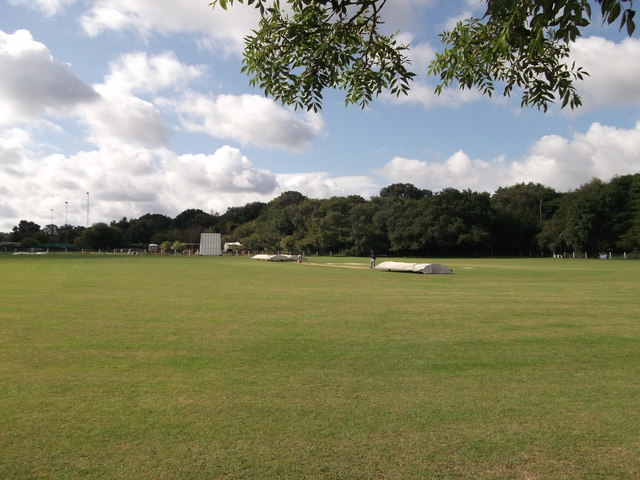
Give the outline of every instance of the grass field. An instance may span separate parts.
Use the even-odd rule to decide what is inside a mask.
[[[368,258],[312,258],[305,265],[268,263],[242,258],[87,255],[61,255],[0,257],[0,479],[22,479],[639,479],[640,475],[640,262],[555,259],[455,259],[439,261],[454,269],[454,275],[398,274],[368,270]]]

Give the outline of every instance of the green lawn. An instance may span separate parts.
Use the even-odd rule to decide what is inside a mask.
[[[368,270],[368,258],[312,258],[303,265],[260,262],[240,257],[180,257],[59,254],[43,256],[0,255],[0,479],[594,479],[640,479],[640,261],[552,259],[464,259],[434,260],[453,268],[454,275],[413,275]]]

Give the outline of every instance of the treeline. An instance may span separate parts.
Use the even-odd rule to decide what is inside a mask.
[[[238,241],[248,250],[316,253],[323,254],[368,255],[372,250],[380,254],[422,256],[524,256],[574,252],[592,255],[602,252],[640,253],[640,174],[615,177],[609,183],[595,179],[574,191],[562,193],[541,184],[523,183],[498,189],[494,194],[449,188],[436,192],[418,188],[411,184],[394,184],[382,189],[379,195],[368,200],[358,196],[335,197],[327,199],[312,199],[294,191],[286,192],[268,203],[254,202],[238,207],[231,207],[223,214],[211,214],[198,209],[186,210],[174,218],[159,214],[147,214],[135,219],[123,218],[110,224],[98,223],[89,228],[48,225],[41,229],[37,224],[22,220],[5,239],[23,245],[74,245],[80,248],[106,249],[134,247],[145,248],[150,243],[182,242],[197,243],[202,232],[221,232],[225,241]]]

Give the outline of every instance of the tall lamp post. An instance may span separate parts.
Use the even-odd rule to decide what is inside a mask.
[[[65,201],[65,226],[68,225],[68,201]]]
[[[86,217],[87,215],[86,224],[87,229],[89,226],[89,217],[90,205],[89,200],[90,196],[89,192],[86,192],[87,198]]]

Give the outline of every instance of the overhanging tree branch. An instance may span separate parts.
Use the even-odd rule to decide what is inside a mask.
[[[380,34],[381,12],[387,0],[285,0],[288,10],[282,7],[279,0],[213,0],[209,5],[226,9],[236,2],[255,6],[261,14],[260,26],[245,39],[244,62],[242,70],[249,75],[251,85],[258,86],[268,95],[285,104],[316,111],[322,108],[322,93],[327,87],[345,90],[345,104],[354,103],[364,107],[384,90],[398,96],[407,94],[415,74],[409,70],[408,46],[397,42],[396,35]],[[633,0],[486,0],[486,10],[483,18],[471,18],[459,23],[450,31],[441,34],[441,42],[447,46],[428,67],[429,73],[440,78],[435,93],[440,94],[444,88],[456,84],[461,88],[474,88],[487,95],[492,95],[499,83],[505,96],[511,95],[515,88],[521,91],[521,106],[533,106],[546,111],[550,105],[559,101],[562,107],[576,108],[582,104],[574,83],[589,74],[569,61],[571,44],[582,35],[582,29],[591,24],[592,3],[599,5],[604,24],[619,22],[619,28],[631,36],[635,31]]]

